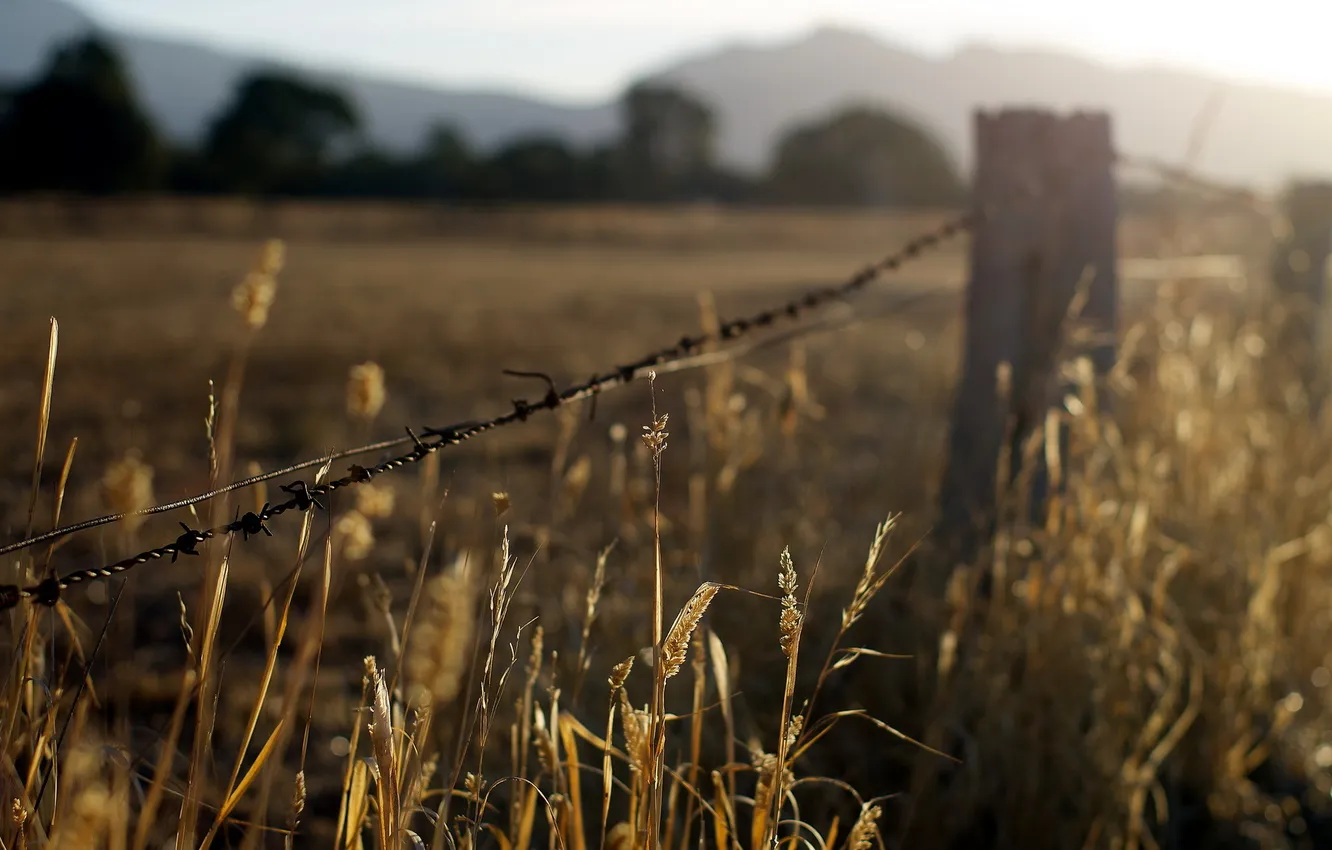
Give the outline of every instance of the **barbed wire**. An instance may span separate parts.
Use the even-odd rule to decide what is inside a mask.
[[[78,570],[28,586],[0,585],[0,610],[10,609],[25,599],[52,606],[70,586],[111,576],[150,561],[199,554],[196,547],[213,538],[241,534],[242,541],[259,534],[272,536],[266,523],[284,513],[324,507],[319,498],[421,460],[444,447],[457,445],[489,431],[526,421],[532,413],[552,410],[563,404],[594,397],[607,390],[633,382],[655,369],[674,371],[704,365],[715,357],[737,356],[735,351],[704,353],[704,349],[712,344],[733,342],[785,319],[795,320],[820,307],[858,292],[887,272],[894,271],[942,243],[968,230],[995,212],[992,206],[969,211],[909,240],[900,250],[864,267],[841,284],[810,291],[779,306],[723,323],[712,333],[682,337],[678,342],[560,392],[546,373],[505,370],[511,376],[539,379],[547,384],[547,394],[535,404],[516,398],[511,411],[487,420],[473,420],[440,428],[423,428],[419,435],[407,427],[405,436],[338,451],[236,481],[216,489],[135,512],[116,513],[71,524],[0,547],[0,556],[129,518],[164,513],[202,503],[228,493],[336,461],[411,444],[412,450],[368,467],[352,464],[347,476],[312,486],[298,479],[280,487],[291,498],[236,517],[232,522],[213,528],[195,529],[181,522],[182,532],[174,541],[98,568]],[[1112,157],[1114,164],[1151,171],[1167,182],[1196,191],[1233,198],[1261,208],[1271,200],[1249,189],[1202,178],[1182,168],[1157,159],[1116,153]],[[777,344],[800,333],[796,332],[746,347],[748,351]]]
[[[795,320],[823,306],[857,293],[886,273],[897,270],[946,241],[970,229],[993,212],[989,207],[970,210],[910,239],[899,250],[859,270],[843,283],[809,291],[797,298],[750,315],[721,323],[714,332],[682,337],[678,342],[558,392],[553,379],[543,373],[507,371],[510,375],[544,380],[548,391],[540,401],[513,400],[513,410],[486,420],[474,420],[441,428],[425,428],[418,434],[408,427],[406,436],[349,449],[244,479],[214,490],[132,514],[115,514],[70,525],[8,545],[0,553],[6,554],[135,515],[155,514],[190,506],[238,489],[345,458],[412,444],[412,450],[368,467],[353,464],[345,477],[311,485],[299,479],[279,487],[291,498],[237,516],[232,522],[212,528],[195,529],[181,521],[182,533],[171,542],[100,567],[80,569],[30,585],[0,585],[0,610],[11,609],[24,600],[51,607],[70,587],[116,575],[141,564],[169,557],[173,563],[181,556],[198,556],[198,546],[212,538],[240,536],[243,542],[256,535],[272,536],[267,523],[287,512],[325,508],[320,497],[372,480],[376,476],[413,464],[446,447],[458,445],[484,433],[528,420],[533,413],[552,410],[564,404],[595,397],[606,390],[626,385],[659,368],[695,357],[712,344],[730,343],[786,320]]]

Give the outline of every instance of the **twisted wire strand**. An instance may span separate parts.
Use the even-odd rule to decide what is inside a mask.
[[[241,480],[209,492],[146,509],[134,515],[156,514],[192,505],[241,488],[340,459],[410,444],[413,449],[369,467],[352,464],[346,476],[311,486],[298,479],[279,488],[291,498],[239,516],[232,522],[212,528],[194,529],[180,522],[183,531],[174,541],[100,567],[80,569],[27,586],[0,584],[0,611],[12,608],[24,601],[53,606],[70,587],[120,574],[138,565],[169,557],[173,563],[181,556],[198,556],[198,545],[212,539],[240,535],[243,541],[260,534],[272,536],[267,522],[285,513],[323,507],[320,498],[342,489],[370,481],[374,477],[417,462],[443,448],[458,445],[487,432],[525,421],[535,412],[553,410],[563,404],[586,399],[642,378],[654,369],[697,356],[707,345],[732,342],[785,320],[795,320],[816,309],[859,292],[886,273],[895,271],[945,242],[971,229],[993,212],[990,208],[971,210],[907,241],[899,250],[857,271],[843,283],[810,291],[783,304],[722,323],[714,333],[682,337],[678,342],[561,391],[541,373],[519,373],[547,380],[549,390],[540,401],[513,400],[513,409],[493,418],[422,430],[420,436],[408,427],[406,436],[349,449]],[[2,547],[1,555],[126,518],[130,514],[114,514],[63,527]]]

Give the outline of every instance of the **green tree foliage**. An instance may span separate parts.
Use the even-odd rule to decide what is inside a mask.
[[[0,190],[16,191],[49,190],[104,194],[157,188],[164,174],[165,153],[156,131],[138,102],[124,67],[113,47],[99,36],[78,38],[57,48],[39,79],[10,93],[0,104]]]
[[[229,189],[249,193],[303,193],[315,190],[331,166],[335,152],[352,144],[360,129],[360,117],[350,100],[335,89],[324,87],[282,72],[258,71],[241,80],[232,99],[211,126],[203,152],[209,171]]]
[[[963,197],[964,185],[952,161],[937,140],[921,127],[882,110],[854,105],[824,119],[794,128],[779,142],[768,184],[769,198],[779,202],[817,205],[918,207],[955,204]]]

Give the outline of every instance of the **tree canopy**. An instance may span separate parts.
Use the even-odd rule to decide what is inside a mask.
[[[441,119],[426,132],[415,150],[406,152],[378,149],[365,137],[358,105],[335,87],[286,70],[258,69],[241,78],[196,145],[164,142],[139,103],[130,78],[112,44],[95,36],[60,45],[36,80],[0,94],[0,192],[56,190],[95,194],[164,189],[177,192],[433,199],[444,202],[560,202],[593,201],[757,203],[912,207],[953,204],[963,199],[963,181],[941,144],[923,128],[880,107],[854,106],[792,128],[777,144],[768,173],[744,175],[719,163],[716,148],[720,123],[714,108],[692,91],[662,80],[644,80],[628,86],[619,99],[621,132],[595,147],[579,147],[548,133],[512,138],[489,150],[476,149],[456,127]]]
[[[717,122],[712,108],[684,90],[658,83],[643,82],[631,86],[623,95],[620,105],[624,130],[619,144],[621,189],[629,197],[641,200],[678,200],[696,193],[714,169],[714,150]]]
[[[122,192],[153,187],[162,177],[165,153],[155,130],[137,101],[132,84],[114,48],[99,36],[88,36],[59,47],[38,79],[9,93],[0,109],[0,190],[54,190],[98,194]]]
[[[205,145],[205,154],[214,172],[230,186],[244,192],[299,192],[312,190],[329,165],[331,154],[341,146],[350,146],[360,129],[360,117],[350,100],[334,89],[308,82],[290,74],[259,70],[242,79],[231,101],[212,124]]]
[[[850,106],[828,117],[792,129],[779,143],[769,180],[769,192],[775,201],[817,205],[918,207],[953,204],[961,200],[964,185],[947,153],[931,134],[907,120],[883,110],[865,106]]]

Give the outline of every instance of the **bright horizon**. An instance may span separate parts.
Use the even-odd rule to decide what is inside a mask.
[[[1112,15],[1091,16],[1066,0],[1011,0],[1004,4],[974,0],[937,0],[889,10],[876,0],[730,0],[722,7],[714,0],[675,0],[670,5],[620,0],[380,0],[373,12],[350,0],[233,0],[186,4],[175,0],[73,0],[77,6],[108,26],[203,42],[216,46],[456,87],[503,87],[561,99],[596,100],[610,97],[638,74],[693,53],[737,41],[769,42],[796,37],[821,25],[854,28],[935,56],[969,44],[984,43],[999,47],[1054,49],[1122,67],[1137,65],[1168,66],[1245,82],[1332,92],[1332,62],[1325,61],[1332,11],[1318,11],[1311,0],[1270,0],[1260,5],[1205,4],[1196,0],[1120,0]]]

